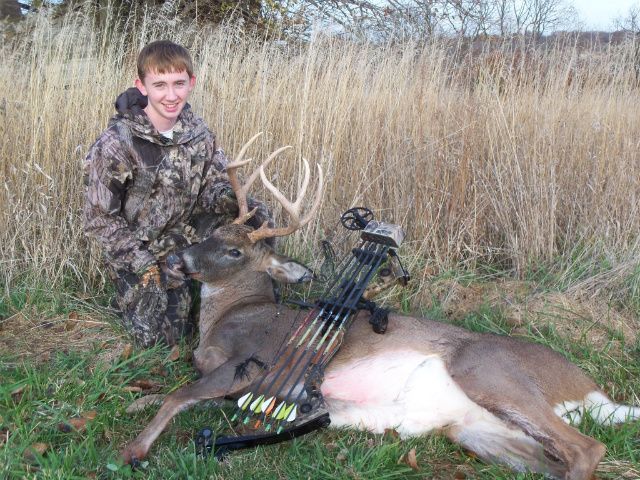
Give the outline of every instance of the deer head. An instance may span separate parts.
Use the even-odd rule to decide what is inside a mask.
[[[238,178],[237,170],[252,161],[243,159],[246,151],[262,133],[257,133],[241,149],[235,160],[227,165],[227,173],[239,207],[238,217],[229,225],[219,228],[209,239],[187,250],[183,255],[185,273],[209,285],[221,279],[229,280],[237,274],[246,276],[253,272],[264,272],[276,280],[288,283],[296,283],[310,280],[313,276],[308,268],[286,257],[276,254],[270,246],[261,240],[288,235],[305,225],[312,219],[318,208],[322,197],[323,175],[322,168],[318,165],[318,183],[315,197],[309,211],[301,219],[301,207],[309,183],[310,171],[308,162],[304,159],[304,177],[295,201],[291,202],[267,179],[264,168],[278,155],[291,147],[285,146],[276,150],[251,174],[243,185]],[[259,174],[266,187],[281,204],[290,217],[290,225],[273,229],[265,223],[256,230],[244,224],[253,216],[256,210],[248,211],[247,193]]]
[[[309,281],[313,278],[313,273],[305,266],[285,256],[277,254],[270,245],[263,241],[253,241],[252,236],[256,231],[249,226],[237,224],[231,224],[218,228],[210,238],[185,250],[181,255],[181,263],[182,269],[185,273],[207,285],[216,285],[222,283],[229,285],[246,284],[245,279],[254,280],[257,273],[264,273],[277,281],[287,283],[299,283]]]

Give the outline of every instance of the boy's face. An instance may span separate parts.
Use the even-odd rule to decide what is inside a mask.
[[[187,102],[189,96],[195,85],[195,76],[190,77],[186,71],[165,73],[158,73],[154,71],[146,72],[144,80],[136,79],[135,84],[142,94],[148,97],[148,104],[145,110],[153,125],[160,131],[166,131],[171,129],[175,124],[179,115]]]

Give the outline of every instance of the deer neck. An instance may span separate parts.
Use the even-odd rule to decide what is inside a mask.
[[[266,303],[276,303],[271,279],[266,273],[257,273],[249,279],[246,274],[241,278],[231,277],[215,283],[203,284],[201,288],[200,323],[201,337],[204,330],[208,331],[223,318],[237,310],[253,305],[262,305]]]

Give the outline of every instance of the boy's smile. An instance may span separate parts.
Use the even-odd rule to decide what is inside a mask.
[[[188,99],[189,95],[195,86],[195,76],[190,76],[186,71],[163,73],[151,71],[146,73],[144,80],[136,79],[135,85],[148,99],[148,106],[144,109],[155,128],[161,132],[171,130],[175,124]]]

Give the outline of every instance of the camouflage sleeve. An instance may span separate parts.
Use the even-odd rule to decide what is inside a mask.
[[[135,232],[121,213],[126,191],[127,184],[132,178],[131,158],[126,145],[107,130],[91,148],[84,162],[85,199],[84,212],[84,230],[87,235],[96,239],[102,248],[107,261],[116,269],[139,272],[156,262],[155,258],[144,246],[142,241],[136,238]]]
[[[201,207],[206,211],[223,216],[238,216],[238,204],[234,193],[231,188],[226,171],[226,167],[229,162],[223,150],[218,147],[215,137],[212,133],[207,146],[208,159],[204,172],[203,187],[199,199]],[[265,203],[249,196],[248,201],[249,209],[257,208],[255,216],[246,223],[256,229],[266,221],[273,226],[273,220],[272,215]]]

